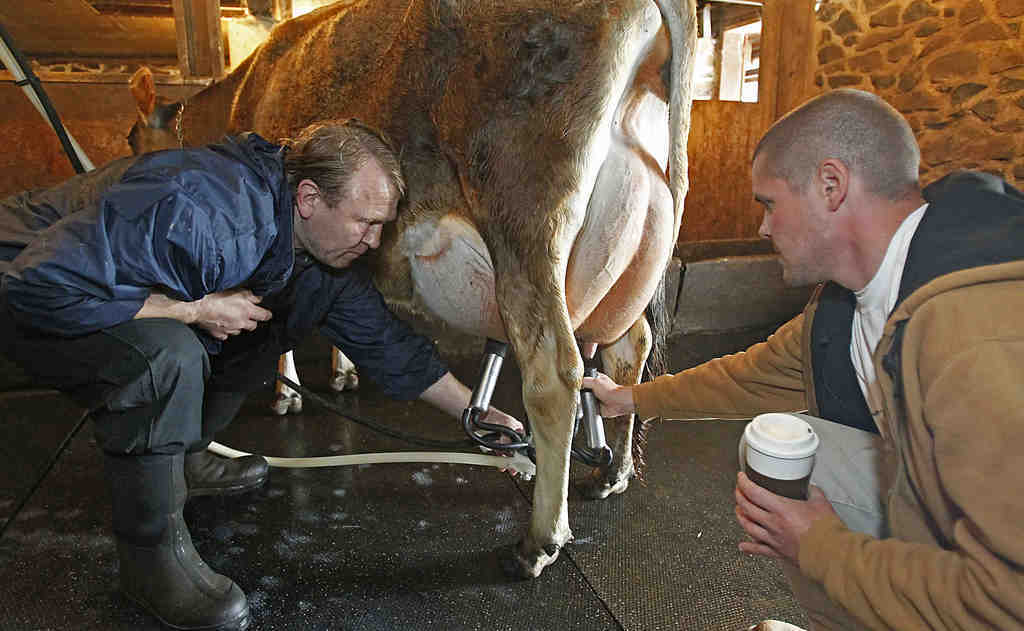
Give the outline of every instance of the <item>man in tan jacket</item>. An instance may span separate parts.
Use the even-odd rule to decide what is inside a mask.
[[[921,191],[918,182],[919,149],[907,122],[883,100],[862,91],[837,90],[812,99],[776,123],[756,147],[752,166],[754,197],[766,208],[760,234],[773,240],[789,284],[822,283],[803,313],[751,349],[633,387],[618,386],[605,376],[583,380],[600,397],[605,417],[636,411],[641,417],[745,419],[766,411],[805,411],[822,440],[807,502],[770,494],[739,472],[735,493],[737,518],[750,539],[739,544],[741,551],[780,558],[815,629],[1024,629],[1024,400],[1024,226],[1024,195],[992,175],[966,172],[949,175]]]

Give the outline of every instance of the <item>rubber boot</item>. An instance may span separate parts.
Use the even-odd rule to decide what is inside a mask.
[[[187,492],[183,472],[184,454],[166,455],[120,456],[105,454],[105,468],[112,495],[113,527],[120,564],[120,587],[128,598],[172,629],[242,631],[250,625],[250,614],[246,597],[240,588],[228,578],[212,571],[200,557],[193,545],[182,514]]]

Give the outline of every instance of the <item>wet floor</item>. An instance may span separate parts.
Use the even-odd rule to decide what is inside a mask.
[[[256,629],[635,630],[741,630],[765,617],[805,623],[776,562],[739,553],[736,545],[743,535],[733,516],[732,492],[741,422],[666,422],[655,425],[648,442],[646,485],[634,483],[624,494],[601,501],[587,501],[571,487],[569,514],[575,540],[538,580],[512,581],[501,572],[498,551],[518,542],[529,519],[532,485],[492,468],[444,464],[385,464],[313,469],[274,469],[264,489],[228,498],[199,498],[186,505],[185,516],[199,552],[212,567],[235,580],[248,595]],[[0,385],[0,585],[0,629],[158,629],[160,625],[117,593],[116,553],[109,532],[109,502],[101,476],[101,462],[87,424],[68,441],[83,412],[55,392],[35,390],[6,363]],[[367,431],[308,401],[302,414],[279,417],[269,413],[269,393],[252,396],[234,423],[217,439],[234,448],[277,456],[315,456],[419,449]],[[356,394],[334,394],[327,389],[328,357],[320,345],[308,344],[297,356],[304,383],[355,412],[430,438],[460,439],[458,423],[424,404],[388,402],[370,382]],[[670,351],[672,371],[742,348],[766,335],[767,330],[674,338]],[[508,361],[493,402],[511,413],[522,414],[515,363]],[[469,384],[477,378],[479,357],[452,357],[452,371]],[[574,464],[572,477],[579,480],[588,469]]]

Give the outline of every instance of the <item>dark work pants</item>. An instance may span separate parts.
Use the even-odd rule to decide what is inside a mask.
[[[0,350],[24,369],[41,385],[61,390],[92,412],[97,443],[103,451],[113,454],[171,454],[204,449],[218,430],[222,429],[233,419],[251,388],[229,388],[219,386],[207,351],[194,331],[178,321],[160,318],[132,320],[99,332],[74,338],[63,338],[26,331],[0,312]],[[262,364],[276,361],[275,351],[251,359]]]

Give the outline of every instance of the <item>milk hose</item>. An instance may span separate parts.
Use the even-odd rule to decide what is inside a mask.
[[[284,468],[308,468],[386,463],[419,462],[463,464],[494,467],[513,471],[525,479],[531,479],[536,473],[535,464],[520,451],[514,451],[512,456],[501,456],[472,453],[450,452],[392,452],[299,458],[289,457],[264,456],[270,466]],[[445,448],[471,447],[474,443],[468,439],[453,441],[444,441],[412,436],[383,426],[368,419],[352,415],[332,402],[278,373],[277,378],[290,388],[325,408],[359,424],[391,437],[411,443],[430,447]],[[251,454],[212,441],[208,448],[213,453],[232,458]]]
[[[527,479],[535,475],[535,464],[518,450],[512,457],[450,452],[402,452],[302,458],[265,457],[269,464],[276,467],[318,467],[397,462],[443,462],[489,466],[513,470]],[[15,79],[15,83],[23,89],[30,101],[54,130],[76,172],[81,173],[95,168],[76,141],[65,128],[36,76],[14,45],[7,31],[0,24],[0,59]],[[289,387],[330,410],[385,435],[426,446],[444,448],[463,447],[474,444],[471,440],[441,441],[412,437],[343,412],[328,401],[282,376],[277,376]],[[209,445],[210,451],[228,457],[236,457],[250,454],[214,442]],[[65,442],[76,433],[88,415],[83,416]]]

